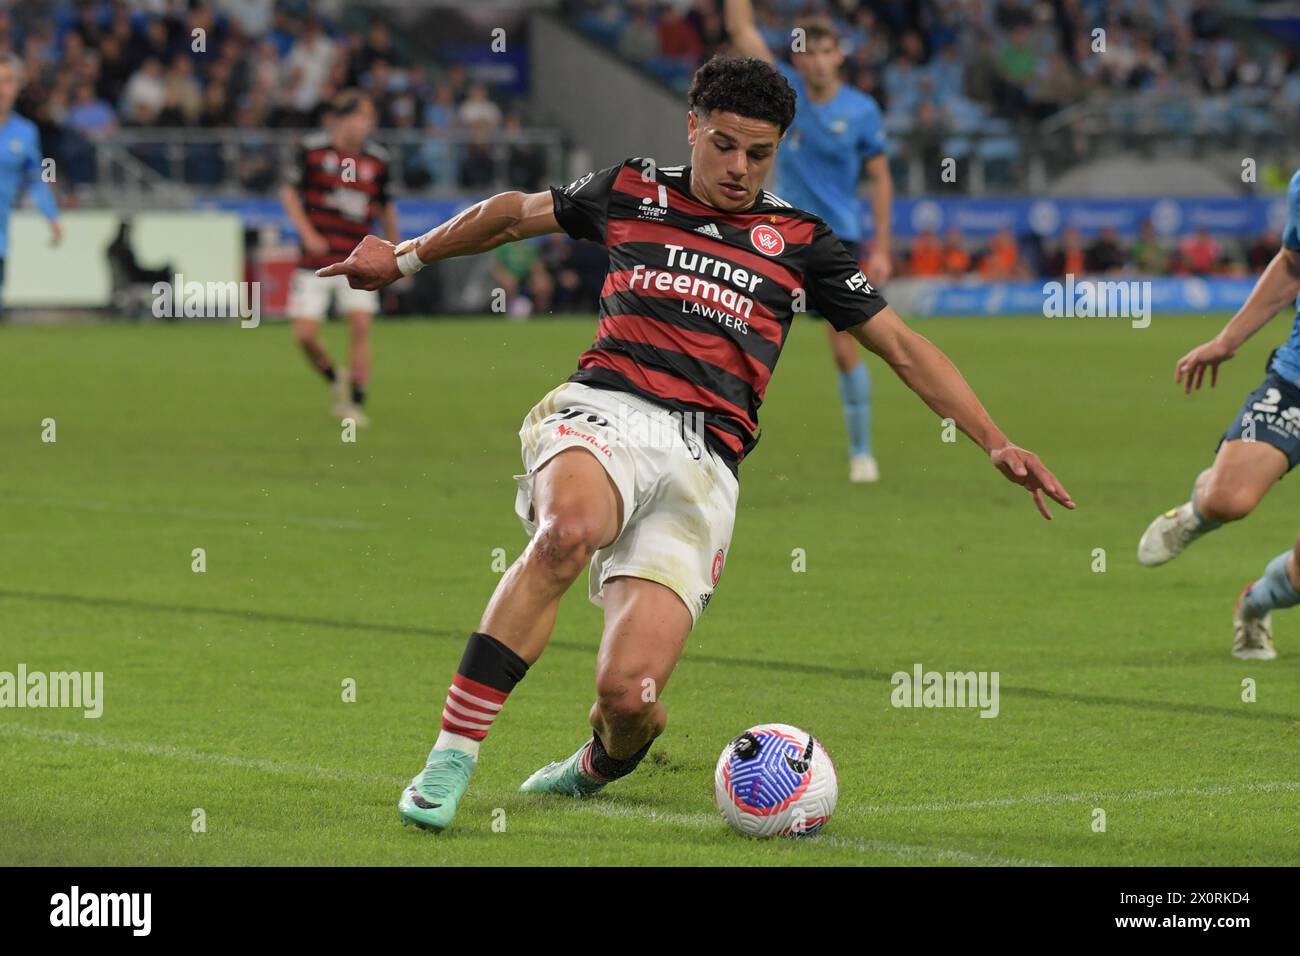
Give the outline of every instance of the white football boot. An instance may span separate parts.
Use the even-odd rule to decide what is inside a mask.
[[[1141,538],[1138,548],[1138,559],[1143,566],[1153,567],[1166,563],[1181,554],[1191,543],[1209,530],[1198,522],[1190,501],[1176,508],[1168,511],[1153,520]]]
[[[879,469],[875,458],[870,455],[853,455],[850,461],[850,481],[856,483],[870,483],[879,481]]]
[[[1243,660],[1274,660],[1277,655],[1273,644],[1271,626],[1271,615],[1265,615],[1261,618],[1243,614],[1242,605],[1245,596],[1251,585],[1247,585],[1240,594],[1234,609],[1234,638],[1232,652],[1234,657]]]

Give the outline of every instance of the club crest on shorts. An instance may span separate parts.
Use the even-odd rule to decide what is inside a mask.
[[[751,243],[758,251],[770,257],[778,256],[784,251],[785,243],[783,236],[774,226],[766,224],[759,224],[752,228],[749,235]]]
[[[723,568],[725,557],[723,549],[718,549],[713,558],[711,574],[711,579],[714,586],[718,584]]]

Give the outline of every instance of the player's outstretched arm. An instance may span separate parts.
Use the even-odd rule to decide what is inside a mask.
[[[554,213],[552,194],[548,191],[538,193],[504,192],[476,204],[419,237],[396,245],[372,235],[364,238],[343,262],[331,264],[317,271],[317,276],[345,275],[352,288],[370,290],[378,289],[437,260],[487,252],[504,243],[562,231]]]
[[[900,378],[941,418],[950,419],[990,456],[991,461],[1007,479],[1026,488],[1031,494],[1040,513],[1050,521],[1051,516],[1043,497],[1044,493],[1068,509],[1076,508],[1072,498],[1052,473],[1032,452],[1015,446],[996,425],[962,375],[944,353],[923,336],[906,326],[892,308],[887,306],[867,321],[849,330],[863,345],[886,361]]]
[[[1211,387],[1216,386],[1218,366],[1233,357],[1242,344],[1292,302],[1300,291],[1300,252],[1283,246],[1260,276],[1245,303],[1216,337],[1192,350],[1179,360],[1176,367],[1176,383],[1183,383],[1185,394],[1200,388],[1207,368],[1211,371]]]
[[[725,26],[735,48],[743,55],[758,58],[771,63],[775,57],[755,25],[755,17],[751,0],[724,0],[724,10]]]

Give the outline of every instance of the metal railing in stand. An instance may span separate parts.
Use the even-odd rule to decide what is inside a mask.
[[[891,132],[890,160],[895,180],[905,195],[945,194],[962,195],[991,195],[1002,193],[1041,195],[1049,193],[1053,182],[1069,171],[1098,161],[1124,157],[1147,160],[1190,159],[1219,171],[1225,182],[1240,178],[1242,157],[1252,157],[1261,168],[1267,163],[1294,169],[1294,157],[1300,149],[1300,124],[1240,127],[1230,135],[1219,130],[1193,127],[1173,130],[1159,126],[1148,112],[1125,114],[1132,123],[1114,123],[1097,107],[1064,110],[1034,129],[1010,132],[960,131],[939,127],[927,131],[897,130]],[[943,179],[944,164],[951,159],[956,175]]]
[[[135,207],[186,208],[192,204],[194,194],[181,183],[169,179],[131,153],[129,149],[108,143],[91,144],[97,189],[112,196],[114,205],[126,204]]]
[[[315,131],[302,129],[231,128],[127,128],[100,139],[77,142],[77,161],[70,163],[72,185],[85,199],[110,204],[150,200],[175,203],[199,196],[243,195],[272,192],[295,161],[302,140]],[[390,154],[390,189],[403,195],[446,196],[492,188],[537,188],[566,180],[565,148],[559,131],[538,129],[480,134],[462,130],[381,129],[371,137]]]

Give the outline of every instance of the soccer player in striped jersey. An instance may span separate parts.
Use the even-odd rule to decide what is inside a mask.
[[[339,418],[352,418],[359,426],[369,424],[364,409],[370,366],[370,328],[379,304],[377,292],[352,289],[343,278],[321,278],[314,271],[342,256],[371,231],[371,224],[378,218],[390,240],[397,241],[397,212],[388,192],[389,160],[386,151],[368,140],[377,115],[372,100],[358,89],[341,92],[330,104],[325,129],[303,140],[295,164],[287,171],[281,193],[282,204],[298,232],[302,253],[300,265],[294,273],[288,309],[294,336],[310,364],[325,378],[332,388],[332,413]],[[348,320],[350,336],[350,371],[337,366],[320,339],[319,329],[330,309],[332,299]]]
[[[875,237],[865,263],[865,274],[876,287],[887,283],[891,275],[892,207],[893,185],[887,157],[882,112],[874,98],[842,82],[840,73],[844,57],[839,34],[830,19],[810,19],[800,23],[799,45],[789,64],[775,57],[756,26],[751,0],[725,0],[726,25],[733,43],[740,52],[773,63],[797,93],[796,117],[784,140],[776,164],[778,193],[785,200],[822,218],[856,259],[862,261],[864,241],[857,185],[864,169],[867,175]],[[872,451],[870,377],[856,340],[830,324],[826,326],[833,357],[839,371],[839,389],[849,435],[850,481],[877,482],[880,470]]]
[[[556,232],[604,244],[610,254],[595,343],[580,357],[576,372],[529,411],[520,428],[524,473],[518,476],[516,511],[532,540],[501,580],[469,641],[443,706],[441,732],[425,764],[399,799],[401,819],[435,831],[449,826],[479,757],[479,748],[509,695],[547,646],[562,596],[589,564],[589,597],[604,609],[605,625],[596,666],[596,699],[588,714],[593,733],[570,757],[542,768],[522,783],[523,791],[587,796],[634,770],[666,725],[663,693],[689,635],[708,604],[726,564],[739,489],[739,467],[758,441],[758,411],[795,315],[805,303],[881,357],[940,417],[953,419],[1005,477],[1027,489],[1046,518],[1045,495],[1072,509],[1071,497],[1035,455],[1016,446],[999,430],[956,368],[933,344],[906,326],[864,277],[857,263],[819,217],[776,201],[761,188],[795,112],[795,95],[780,74],[760,59],[716,57],[698,70],[687,98],[691,166],[667,168],[633,158],[542,194],[504,193],[479,203],[420,237],[395,246],[372,235],[323,275],[346,276],[354,288],[377,289],[435,260],[486,252],[504,243]]]
[[[1189,501],[1154,518],[1139,542],[1138,558],[1145,566],[1157,566],[1174,559],[1198,538],[1252,512],[1268,491],[1300,462],[1300,169],[1290,180],[1287,196],[1287,220],[1280,249],[1259,278],[1246,301],[1216,337],[1192,350],[1176,364],[1176,380],[1187,393],[1200,389],[1208,368],[1212,386],[1216,385],[1219,365],[1232,358],[1244,343],[1286,307],[1296,308],[1289,339],[1270,355],[1264,381],[1245,400],[1242,408],[1220,439],[1214,462],[1196,478]],[[1300,604],[1299,542],[1296,549],[1275,557],[1262,578],[1242,591],[1234,613],[1233,657],[1265,661],[1274,658],[1270,611]]]

